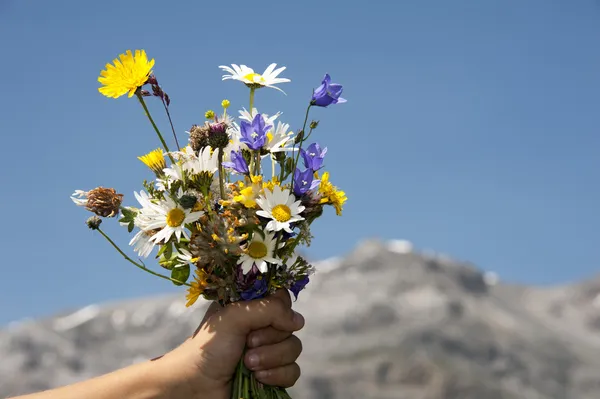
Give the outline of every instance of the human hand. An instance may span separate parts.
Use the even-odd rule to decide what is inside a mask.
[[[275,294],[263,299],[245,302],[239,302],[222,307],[215,303],[210,306],[202,322],[194,335],[180,346],[156,362],[166,380],[171,382],[173,387],[169,397],[185,399],[200,398],[229,399],[232,377],[243,354],[246,367],[255,373],[257,380],[268,385],[284,387],[291,387],[300,376],[300,368],[295,362],[302,350],[301,341],[292,333],[301,329],[304,324],[304,318],[291,309],[291,299],[287,290],[278,290]]]

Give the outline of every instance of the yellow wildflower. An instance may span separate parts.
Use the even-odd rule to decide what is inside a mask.
[[[319,191],[322,196],[320,203],[324,204],[327,203],[332,205],[335,207],[337,216],[341,216],[343,206],[347,199],[345,192],[340,190],[329,182],[329,172],[325,172],[321,178],[320,186]]]
[[[274,186],[280,186],[280,183],[277,177],[276,176],[270,181],[268,181],[263,183],[263,189],[268,189],[271,191],[273,191]]]
[[[132,97],[138,88],[144,85],[148,79],[155,62],[153,58],[149,62],[145,50],[135,50],[135,55],[132,54],[131,50],[127,50],[125,54],[120,54],[118,59],[113,60],[114,65],[106,64],[106,69],[101,71],[98,80],[103,86],[98,89],[100,93],[108,97],[117,98],[128,93],[128,97]]]
[[[149,168],[158,175],[162,174],[164,169],[166,168],[166,164],[163,153],[162,149],[158,148],[143,156],[137,157],[141,161]]]
[[[197,268],[196,274],[192,283],[188,290],[186,297],[187,300],[186,307],[188,307],[194,304],[202,293],[208,284],[207,283],[206,278],[207,276],[205,272]]]
[[[213,119],[214,119],[215,115],[214,111],[212,110],[207,110],[205,114],[205,118],[210,120]]]
[[[224,109],[227,109],[230,105],[230,101],[226,99],[224,99],[221,104]]]
[[[241,203],[247,208],[255,208],[257,204],[255,200],[260,194],[262,190],[262,176],[251,176],[252,185],[247,187],[241,182],[239,183],[240,189],[240,195],[234,196],[234,201]]]

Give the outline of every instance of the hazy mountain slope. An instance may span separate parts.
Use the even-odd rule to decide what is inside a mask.
[[[301,361],[303,376],[294,392],[296,398],[508,399],[516,398],[539,399],[561,398],[592,399],[600,396],[600,280],[591,280],[580,284],[548,289],[529,288],[493,282],[472,266],[436,256],[413,253],[407,243],[367,241],[342,259],[334,259],[317,264],[320,270],[294,306],[306,316],[307,326],[301,333],[305,348]],[[149,298],[90,307],[44,320],[15,325],[0,332],[0,397],[53,387],[107,372],[139,360],[157,356],[176,346],[194,330],[204,311],[204,304],[186,310],[182,295]]]

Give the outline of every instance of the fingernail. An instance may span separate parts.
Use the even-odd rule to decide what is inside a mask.
[[[250,343],[253,348],[254,346],[254,348],[259,346],[260,344],[260,337],[258,336],[253,336],[252,338],[251,336]]]
[[[250,368],[254,368],[258,366],[260,361],[259,356],[255,354],[251,354],[248,358],[248,365]]]

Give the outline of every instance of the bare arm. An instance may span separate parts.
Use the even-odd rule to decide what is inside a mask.
[[[284,387],[292,387],[301,374],[296,361],[302,350],[301,341],[292,333],[304,327],[304,318],[291,310],[291,300],[287,291],[281,290],[268,298],[229,305],[225,308],[211,306],[196,333],[177,348],[158,359],[134,365],[109,374],[57,389],[24,396],[12,399],[215,399],[229,399],[231,391],[231,379],[242,355],[248,368],[253,371],[256,379],[265,384]]]
[[[136,399],[155,399],[180,397],[169,382],[170,378],[168,370],[161,370],[160,362],[147,362],[138,364],[95,378],[64,387],[39,393],[23,396],[15,399],[105,399],[125,398]]]

